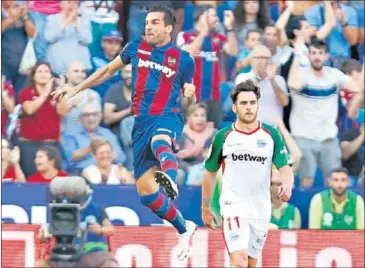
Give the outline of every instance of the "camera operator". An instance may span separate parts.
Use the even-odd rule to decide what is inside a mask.
[[[80,211],[80,226],[84,223],[87,224],[87,230],[86,241],[84,241],[84,252],[79,260],[74,263],[71,267],[119,267],[118,263],[109,252],[108,237],[114,235],[114,228],[105,211],[98,203],[93,201],[92,198],[86,198],[80,204],[82,207]],[[52,260],[52,250],[56,244],[56,240],[50,233],[48,226],[41,226],[36,234],[36,245],[38,249],[34,267],[59,267],[58,263]],[[69,184],[67,187],[73,191],[69,196],[79,195],[80,192],[89,193],[91,197],[92,192],[89,185],[83,177],[63,177],[61,178],[56,178],[52,181],[50,186],[53,193],[56,191],[60,192],[64,191],[64,185]],[[81,239],[76,238],[77,244],[81,243]],[[78,195],[74,193],[78,191]]]

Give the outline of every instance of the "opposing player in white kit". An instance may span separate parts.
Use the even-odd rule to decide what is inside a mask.
[[[222,190],[220,200],[223,234],[227,249],[229,253],[231,267],[256,267],[257,259],[264,245],[266,238],[271,215],[270,187],[272,164],[279,170],[282,183],[279,189],[279,195],[283,201],[287,201],[291,196],[294,178],[293,172],[290,166],[291,160],[282,138],[275,127],[257,121],[258,103],[260,96],[259,90],[250,79],[235,87],[231,94],[231,98],[233,102],[232,108],[237,116],[236,122],[216,133],[213,143],[205,164],[206,172],[204,178],[202,190],[202,219],[206,226],[210,228],[212,221],[217,221],[209,207],[215,184],[217,171],[222,167]]]

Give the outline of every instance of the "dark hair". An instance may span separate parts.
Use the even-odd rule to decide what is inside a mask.
[[[309,48],[312,47],[319,49],[323,49],[327,52],[328,51],[328,47],[326,42],[317,38],[312,38],[311,42],[309,46]]]
[[[177,20],[176,18],[176,14],[174,10],[166,6],[162,5],[155,5],[148,8],[148,14],[154,12],[159,12],[164,13],[164,22],[165,26],[172,25],[174,28],[174,24],[175,26]]]
[[[40,151],[45,152],[49,160],[55,160],[55,168],[59,170],[61,169],[61,162],[62,160],[61,155],[59,151],[56,147],[49,145],[44,145],[46,146],[42,146],[38,151]]]
[[[52,76],[54,76],[52,70],[51,65],[47,62],[40,61],[36,63],[31,70],[30,74],[29,75],[27,83],[27,87],[34,88],[35,86],[35,84],[34,77],[37,70],[40,66],[45,65],[49,68],[50,71]]]
[[[237,85],[232,91],[230,95],[230,97],[233,103],[236,103],[239,93],[244,92],[249,92],[251,91],[256,95],[257,99],[260,99],[260,88],[254,85],[254,82],[251,80],[249,79]]]
[[[264,27],[264,31],[267,27],[272,27],[276,29],[276,25],[275,24],[270,22],[269,24]]]
[[[351,72],[355,70],[359,72],[360,72],[362,68],[360,63],[357,60],[353,59],[349,59],[344,62],[341,67],[341,71],[346,74],[351,74]]]
[[[344,173],[348,175],[349,175],[349,172],[347,168],[343,167],[338,167],[340,168],[335,168],[331,170],[330,175],[332,175],[334,173]]]
[[[261,34],[262,37],[263,33],[263,30],[259,28],[255,28],[257,29],[250,29],[248,30],[246,35],[245,40],[249,40],[248,39],[251,33],[257,33]]]
[[[289,40],[293,40],[295,37],[294,30],[300,30],[302,27],[302,21],[306,21],[306,19],[304,16],[300,15],[293,15],[289,18],[285,31],[287,36]]]
[[[199,21],[200,18],[203,13],[210,9],[214,9],[215,8],[211,5],[205,4],[203,5],[195,6],[193,15],[193,19],[195,23]]]
[[[259,3],[259,8],[256,20],[256,22],[259,28],[264,29],[266,25],[270,24],[270,19],[268,10],[267,1],[261,0],[257,0]],[[237,1],[237,5],[234,11],[233,11],[235,19],[236,25],[235,24],[236,30],[240,31],[239,27],[245,24],[246,24],[246,14],[244,8],[244,2],[242,1]]]

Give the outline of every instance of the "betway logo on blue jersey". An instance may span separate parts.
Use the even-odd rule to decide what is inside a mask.
[[[138,67],[144,67],[154,69],[159,71],[166,75],[167,78],[171,78],[176,72],[173,70],[167,67],[162,65],[148,60],[144,60],[139,58]]]
[[[261,162],[259,163],[264,164],[267,158],[267,157],[256,156],[249,154],[243,154],[245,155],[240,154],[238,155],[232,154],[232,160],[235,161],[244,161],[257,162]]]

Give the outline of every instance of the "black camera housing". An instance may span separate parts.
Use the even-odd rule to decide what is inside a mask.
[[[87,233],[86,228],[80,228],[80,218],[81,204],[63,202],[61,203],[49,203],[50,216],[49,232],[52,234],[56,241],[54,248],[52,250],[51,261],[64,265],[70,264],[78,261],[84,253],[84,246]],[[80,243],[76,243],[78,239]]]

